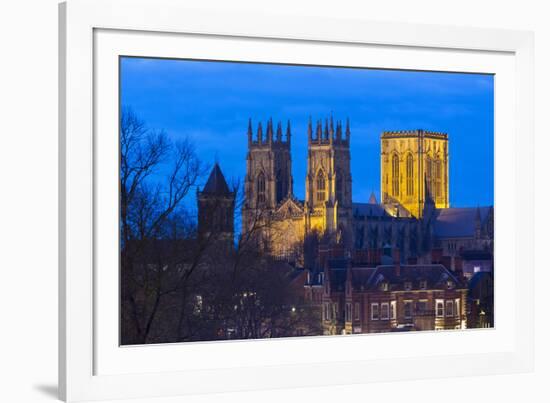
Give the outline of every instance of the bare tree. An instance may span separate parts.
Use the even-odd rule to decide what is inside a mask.
[[[165,269],[166,265],[162,260],[166,258],[166,250],[158,250],[161,244],[156,240],[174,237],[174,231],[186,231],[182,224],[183,214],[182,202],[196,184],[203,171],[202,165],[196,155],[193,145],[186,139],[176,143],[169,140],[165,132],[149,129],[130,108],[122,109],[120,125],[120,225],[122,320],[123,331],[122,338],[132,342],[145,343],[150,332],[162,298],[166,293],[165,289],[171,286]],[[156,264],[142,264],[146,261],[156,261]]]
[[[291,265],[273,258],[266,239],[273,230],[273,219],[269,209],[261,206],[250,211],[236,241],[212,230],[198,231],[196,214],[188,212],[183,202],[205,172],[190,142],[186,140],[174,144],[163,131],[150,130],[130,109],[124,109],[121,117],[120,136],[120,235],[121,259],[121,344],[137,344],[237,338],[256,338],[294,336],[301,334],[320,334],[320,319],[317,314],[318,310],[311,308],[290,284],[296,271]],[[237,222],[245,201],[244,193],[238,181],[233,181],[232,192],[236,197],[231,213]],[[208,222],[215,222],[220,216],[219,206],[214,198],[203,212]]]

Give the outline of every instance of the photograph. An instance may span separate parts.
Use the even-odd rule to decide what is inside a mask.
[[[119,344],[128,345],[328,336],[424,331],[455,331],[494,328],[494,74],[447,72],[211,60],[179,59],[119,56]]]

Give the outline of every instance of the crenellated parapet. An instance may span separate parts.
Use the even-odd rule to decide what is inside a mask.
[[[381,136],[382,139],[407,138],[415,137],[416,138],[431,138],[435,139],[448,140],[448,134],[443,132],[437,132],[420,129],[415,130],[406,130],[388,131],[384,131]]]

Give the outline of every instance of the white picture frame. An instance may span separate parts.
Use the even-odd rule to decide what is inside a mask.
[[[131,0],[72,0],[60,5],[60,73],[59,144],[60,168],[59,377],[60,398],[68,401],[176,395],[305,386],[333,385],[418,378],[522,372],[532,371],[534,361],[533,310],[534,265],[533,260],[533,36],[530,32],[373,22],[359,20],[329,20],[305,16],[301,18],[254,14],[247,15],[191,10],[174,1]],[[354,351],[368,351],[367,344],[391,345],[396,335],[308,338],[304,340],[246,341],[220,345],[215,343],[144,347],[134,350],[117,348],[106,335],[109,328],[101,301],[108,301],[118,284],[107,285],[109,262],[103,264],[102,230],[106,208],[98,201],[97,191],[103,192],[103,169],[117,162],[113,149],[103,149],[105,141],[98,142],[97,131],[109,132],[109,111],[119,99],[110,99],[108,76],[114,65],[102,62],[129,50],[148,56],[154,47],[163,56],[181,57],[181,53],[200,48],[189,40],[187,48],[177,45],[182,37],[210,43],[223,40],[235,45],[224,50],[206,47],[203,52],[218,52],[218,59],[231,58],[230,52],[240,52],[238,42],[284,44],[280,48],[332,47],[353,64],[356,56],[348,48],[381,53],[377,63],[389,63],[385,67],[414,69],[421,64],[426,69],[443,70],[452,64],[463,71],[479,71],[492,63],[497,74],[496,96],[508,95],[507,100],[495,102],[495,176],[502,172],[500,184],[496,179],[496,260],[506,269],[496,281],[496,310],[501,309],[503,319],[493,333],[483,331],[438,335],[441,347],[429,350],[431,333],[407,336],[425,348],[419,354],[385,353],[386,349],[377,349],[381,355],[353,354]],[[167,361],[176,354],[190,357],[191,366],[185,367]],[[472,347],[469,351],[446,348],[461,337]],[[411,55],[397,64],[390,56],[399,50]],[[305,61],[323,63],[314,53],[300,52]],[[289,60],[282,49],[269,56]],[[295,361],[285,360],[284,350],[292,351]],[[236,360],[248,351],[253,359]],[[322,355],[313,357],[311,351],[323,351]],[[115,261],[111,273],[118,270]]]

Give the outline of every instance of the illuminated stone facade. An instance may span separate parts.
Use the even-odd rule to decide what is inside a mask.
[[[300,266],[308,266],[305,261],[305,243],[309,235],[319,235],[325,243],[341,245],[344,255],[376,264],[382,248],[398,248],[403,261],[431,262],[432,249],[439,248],[444,256],[450,259],[449,268],[462,264],[456,262],[463,250],[492,250],[493,209],[489,206],[483,207],[449,208],[449,152],[447,135],[420,130],[410,131],[384,132],[381,137],[382,201],[378,202],[373,194],[366,204],[352,201],[351,147],[350,125],[328,119],[308,125],[308,145],[304,200],[298,200],[293,193],[291,146],[291,129],[289,123],[284,134],[280,123],[275,129],[271,120],[267,124],[265,133],[260,123],[255,134],[249,121],[248,130],[247,174],[245,180],[245,199],[242,210],[243,234],[260,227],[257,245],[274,256],[296,262]]]
[[[305,237],[311,233],[332,236],[336,242],[346,242],[351,248],[352,238],[352,182],[350,168],[350,131],[348,122],[345,131],[341,122],[334,123],[333,118],[325,121],[324,130],[321,121],[317,122],[315,131],[310,120],[308,127],[308,146],[307,173],[305,183],[305,201],[297,200],[293,194],[293,180],[291,170],[291,129],[288,123],[284,139],[280,122],[275,130],[272,121],[268,121],[265,135],[260,123],[255,137],[249,121],[248,135],[247,173],[245,181],[245,201],[242,212],[243,218],[243,232],[251,231],[256,227],[262,227],[261,244],[273,254],[282,257],[294,257],[301,262],[303,252],[302,249]]]
[[[420,130],[412,131],[390,131],[382,133],[381,142],[381,185],[382,203],[387,206],[387,211],[392,215],[411,215],[417,218],[421,218],[424,210],[424,206],[429,194],[433,200],[437,209],[449,208],[449,176],[448,163],[449,159],[448,138],[447,134]]]

